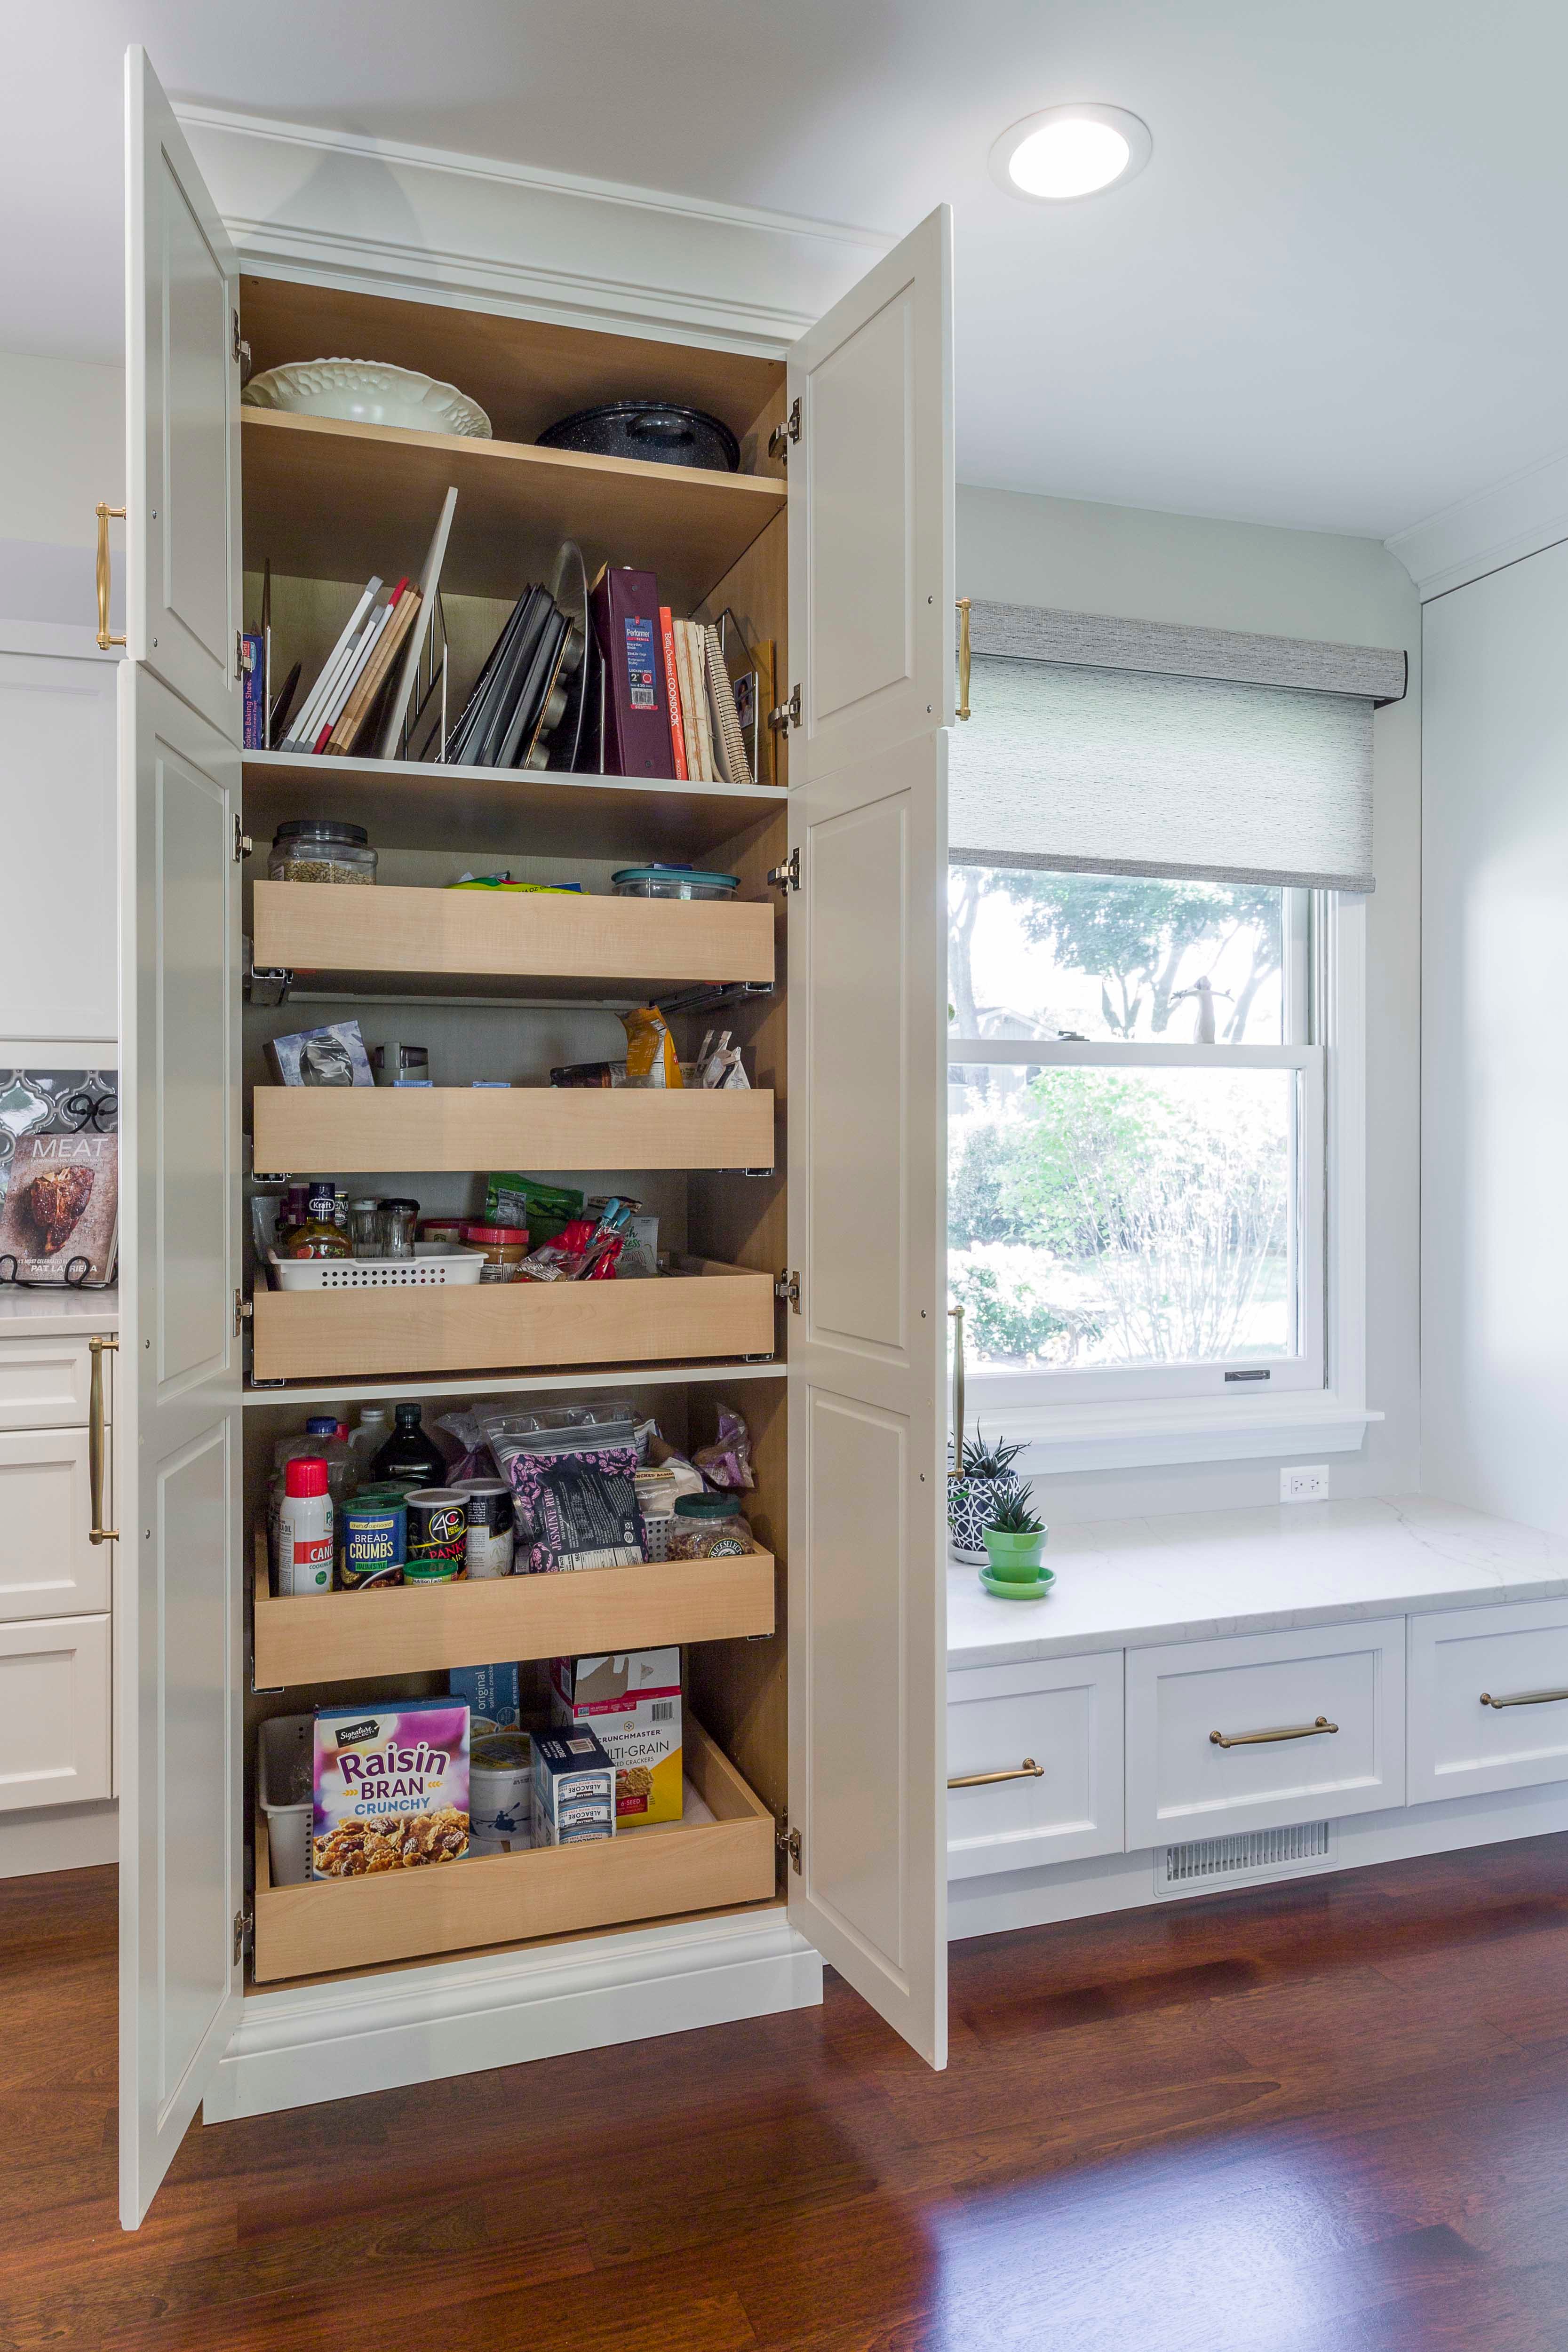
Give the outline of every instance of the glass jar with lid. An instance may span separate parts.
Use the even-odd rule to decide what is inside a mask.
[[[381,1234],[381,1255],[387,1260],[411,1261],[416,1255],[415,1235],[419,1204],[416,1199],[391,1197],[380,1199],[377,1205]]]
[[[755,1548],[748,1523],[732,1496],[708,1493],[697,1496],[681,1496],[676,1500],[668,1541],[668,1559],[710,1559],[751,1553]]]
[[[321,818],[287,819],[278,826],[268,856],[268,879],[314,883],[374,884],[378,858],[363,826]]]

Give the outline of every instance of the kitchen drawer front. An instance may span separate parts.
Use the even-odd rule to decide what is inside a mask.
[[[1400,1619],[1128,1651],[1126,1661],[1127,1752],[1127,1837],[1129,1849],[1401,1806],[1405,1796],[1405,1620]],[[1320,1716],[1338,1727],[1300,1738],[1222,1746],[1211,1738],[1314,1725]]]
[[[91,1505],[85,1428],[0,1433],[0,1622],[102,1612],[110,1608],[110,1547],[90,1545]]]
[[[0,1812],[108,1798],[110,1794],[110,1618],[106,1614],[0,1625]]]
[[[85,1338],[54,1340],[0,1339],[0,1432],[86,1425],[89,1414],[90,1357]],[[106,1408],[109,1382],[105,1380]]]
[[[1408,1773],[1410,1803],[1502,1790],[1568,1780],[1568,1600],[1416,1614],[1409,1620]],[[1524,1699],[1525,1703],[1495,1706],[1483,1703],[1482,1693],[1493,1699]]]
[[[947,1848],[949,1879],[1035,1867],[1123,1850],[1122,1657],[1120,1653],[960,1670],[948,1675],[948,1750]],[[1040,1773],[965,1788],[952,1787],[955,1776],[1016,1769],[1027,1759]]]

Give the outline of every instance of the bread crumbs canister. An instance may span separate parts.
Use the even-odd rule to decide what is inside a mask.
[[[460,1580],[467,1576],[468,1495],[451,1488],[428,1487],[411,1490],[405,1499],[406,1524],[405,1585],[431,1585]]]
[[[345,1501],[338,1513],[341,1532],[340,1582],[342,1590],[387,1589],[403,1584],[406,1552],[405,1489],[399,1487],[366,1488]]]

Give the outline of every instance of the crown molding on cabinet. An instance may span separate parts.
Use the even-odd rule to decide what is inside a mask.
[[[1410,573],[1425,603],[1568,538],[1568,457],[1566,453],[1515,474],[1388,539],[1384,544]]]
[[[883,233],[193,105],[175,110],[243,264],[271,275],[419,300],[777,356],[896,241]]]

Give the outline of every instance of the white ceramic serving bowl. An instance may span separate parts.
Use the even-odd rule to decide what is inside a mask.
[[[473,437],[492,437],[491,423],[482,408],[454,386],[415,371],[384,363],[339,358],[289,363],[266,371],[250,381],[243,390],[241,403],[291,414],[329,417],[379,425]]]

